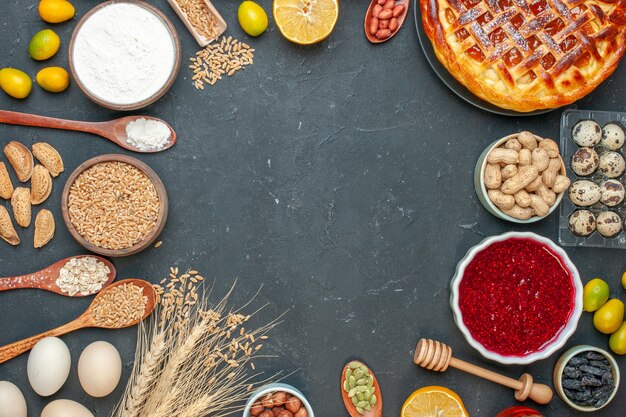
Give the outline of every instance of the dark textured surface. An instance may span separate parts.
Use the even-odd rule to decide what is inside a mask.
[[[472,173],[475,161],[486,145],[497,138],[524,128],[552,138],[558,135],[560,110],[538,117],[517,119],[495,116],[469,106],[448,90],[435,76],[423,56],[410,18],[395,39],[378,47],[368,44],[362,33],[363,0],[343,1],[339,24],[329,40],[310,48],[293,45],[282,38],[271,20],[269,31],[257,40],[243,35],[236,21],[237,1],[215,0],[230,26],[229,33],[257,48],[254,66],[201,92],[194,90],[185,64],[171,91],[144,113],[167,119],[179,133],[179,145],[165,153],[140,157],[162,177],[171,198],[169,221],[161,237],[163,246],[126,259],[113,260],[121,277],[144,277],[155,282],[165,275],[169,266],[194,267],[216,281],[216,293],[222,295],[238,276],[237,302],[245,300],[263,284],[258,303],[271,303],[262,315],[266,320],[287,309],[291,310],[267,346],[279,357],[263,363],[264,371],[298,371],[286,380],[306,392],[319,417],[346,416],[338,391],[342,365],[354,356],[364,359],[376,373],[383,389],[385,416],[397,416],[405,398],[417,387],[434,384],[447,386],[459,393],[472,417],[489,417],[515,403],[511,391],[452,370],[445,374],[430,373],[412,365],[412,352],[419,337],[433,337],[449,343],[459,357],[515,377],[527,370],[549,385],[556,356],[528,367],[508,367],[486,362],[465,342],[453,322],[448,302],[449,283],[457,261],[483,237],[511,230],[529,230],[557,240],[557,216],[527,228],[496,220],[482,208],[473,191]],[[101,139],[84,134],[7,126],[0,126],[0,143],[16,139],[28,144],[45,139],[61,151],[67,169],[54,183],[53,196],[43,205],[54,212],[57,222],[56,238],[41,251],[32,250],[32,228],[19,231],[24,243],[15,249],[0,242],[0,275],[14,275],[36,270],[64,257],[83,252],[63,226],[59,205],[62,186],[72,170],[89,157],[105,153],[126,152]],[[91,301],[26,290],[0,294],[0,344],[12,342],[69,321],[79,314]],[[63,40],[62,52],[48,63],[34,63],[27,55],[29,38],[47,25],[38,18],[35,0],[6,3],[0,27],[1,65],[22,68],[34,76],[38,68],[51,64],[67,66],[66,48],[75,21],[53,26]],[[108,416],[123,387],[106,399],[90,399],[79,387],[75,365],[83,347],[100,338],[115,343],[124,358],[126,378],[134,354],[135,329],[120,331],[85,330],[63,338],[73,353],[70,381],[51,399],[68,398],[82,402],[99,417]],[[95,121],[120,116],[90,103],[73,84],[67,93],[51,95],[36,87],[29,99],[19,102],[0,93],[0,108]],[[599,275],[609,281],[613,296],[626,300],[618,279],[626,266],[623,251],[567,248],[584,281]],[[626,66],[622,65],[613,76],[576,107],[624,111]],[[15,382],[27,396],[30,416],[37,416],[49,399],[40,398],[29,388],[25,370],[27,354],[0,366],[0,379]],[[608,338],[593,329],[591,314],[583,314],[579,329],[566,346],[587,343],[607,348]],[[180,30],[184,58],[193,54],[198,47],[164,0],[155,2]],[[623,384],[615,401],[596,415],[621,417],[626,403],[626,388]],[[540,408],[546,416],[574,415],[556,396],[550,405]],[[98,1],[75,1],[79,17]],[[270,0],[260,1],[269,12]]]

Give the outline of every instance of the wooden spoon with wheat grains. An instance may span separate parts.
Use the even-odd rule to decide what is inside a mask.
[[[0,348],[0,363],[5,362],[26,352],[33,348],[36,343],[45,337],[60,336],[82,328],[93,328],[116,329],[134,326],[149,316],[155,309],[157,296],[154,287],[149,282],[138,279],[126,279],[110,285],[99,293],[85,312],[75,320],[62,326],[32,337],[10,344]],[[121,293],[125,302],[120,302],[118,297],[112,302],[113,296],[119,296]],[[132,316],[125,314],[130,310],[138,313]],[[145,296],[145,304],[142,308],[140,299]]]

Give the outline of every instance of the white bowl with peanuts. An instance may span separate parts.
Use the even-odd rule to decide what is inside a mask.
[[[509,135],[496,141],[486,148],[478,160],[475,171],[475,188],[479,199],[486,209],[498,218],[517,223],[532,223],[547,217],[557,208],[570,185],[570,181],[566,174],[566,169],[559,150],[559,145],[551,139],[545,139],[525,131]]]

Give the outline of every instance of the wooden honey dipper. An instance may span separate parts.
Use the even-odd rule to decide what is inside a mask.
[[[443,343],[429,339],[421,338],[417,344],[414,356],[414,363],[426,369],[441,372],[445,372],[449,366],[497,383],[506,386],[515,390],[515,399],[519,401],[523,401],[529,398],[540,404],[547,404],[552,399],[553,393],[549,386],[542,384],[533,383],[532,375],[525,373],[517,380],[513,379],[452,357],[452,349]]]

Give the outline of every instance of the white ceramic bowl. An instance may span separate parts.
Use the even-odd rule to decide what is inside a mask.
[[[84,94],[92,101],[106,108],[119,111],[128,111],[143,108],[153,103],[163,96],[172,86],[179,72],[181,63],[181,52],[180,41],[175,27],[165,14],[157,8],[143,1],[131,0],[109,0],[100,3],[87,12],[76,25],[72,34],[69,45],[69,64],[73,79]],[[163,28],[167,31],[172,43],[171,47],[173,52],[173,64],[169,71],[167,78],[162,80],[158,85],[158,88],[148,97],[139,97],[135,102],[118,102],[108,98],[102,97],[90,90],[90,86],[81,78],[81,74],[85,74],[85,70],[81,70],[76,58],[75,53],[76,47],[80,33],[86,22],[99,12],[108,7],[117,5],[120,4],[127,4],[142,8],[151,13],[163,24]],[[106,67],[107,62],[100,64]],[[117,28],[111,28],[112,31]]]
[[[290,385],[282,383],[273,383],[261,387],[251,395],[247,402],[243,413],[243,417],[250,417],[250,409],[255,402],[266,394],[281,391],[286,392],[300,399],[308,414],[308,417],[314,417],[314,413],[310,404],[303,394],[296,388]]]
[[[582,298],[583,288],[578,271],[565,252],[552,241],[533,233],[527,232],[510,232],[486,238],[479,244],[471,248],[457,266],[456,271],[451,283],[451,304],[455,322],[469,344],[482,354],[486,358],[504,364],[514,364],[525,365],[549,357],[563,346],[575,331],[582,312]],[[544,244],[561,257],[564,263],[565,268],[571,272],[576,295],[573,311],[568,321],[556,339],[541,350],[524,356],[507,356],[488,350],[473,337],[463,322],[462,315],[459,305],[459,286],[463,278],[465,269],[477,254],[493,243],[504,241],[511,238],[522,238],[531,239]]]
[[[573,409],[583,412],[592,412],[600,410],[610,403],[614,398],[618,391],[620,382],[620,374],[619,367],[613,356],[603,349],[588,345],[579,345],[569,349],[560,357],[555,366],[553,374],[553,380],[555,389],[560,398]],[[562,386],[561,379],[564,369],[568,362],[575,356],[582,352],[587,352],[592,351],[597,352],[606,357],[611,367],[615,383],[615,387],[613,392],[610,396],[606,403],[599,407],[578,405],[572,401],[566,396]]]
[[[515,218],[506,214],[495,205],[489,198],[487,192],[488,191],[484,183],[484,175],[487,164],[487,156],[493,149],[501,146],[510,139],[517,138],[518,134],[511,134],[500,139],[487,146],[479,158],[476,165],[474,175],[474,181],[475,191],[482,205],[492,214],[500,219],[515,223],[526,224],[537,222],[549,216],[558,207],[562,200],[565,192],[558,194],[555,203],[550,209],[546,216],[535,216],[525,220]],[[564,164],[562,167],[562,174],[566,176],[566,169]],[[536,140],[544,139],[535,135]]]

